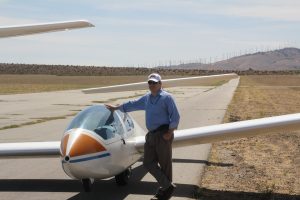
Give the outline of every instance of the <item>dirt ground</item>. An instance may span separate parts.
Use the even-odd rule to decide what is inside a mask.
[[[257,137],[221,142],[213,144],[209,162],[199,188],[195,194],[195,198],[204,200],[213,199],[273,199],[300,199],[300,131],[296,132],[289,132]],[[237,121],[300,112],[300,75],[267,75],[265,76],[242,76],[240,82],[233,99],[227,111],[224,122]]]

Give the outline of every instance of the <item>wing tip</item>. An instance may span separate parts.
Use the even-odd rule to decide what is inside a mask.
[[[89,21],[84,19],[80,19],[82,20],[77,20],[75,21],[83,23],[85,25],[87,26],[85,27],[94,27],[96,26]]]

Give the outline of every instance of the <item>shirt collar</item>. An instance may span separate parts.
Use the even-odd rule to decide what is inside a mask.
[[[158,95],[161,95],[162,91],[162,87],[158,92]]]
[[[162,87],[158,92],[156,96],[155,97],[161,96],[162,91],[163,93]],[[151,93],[150,91],[150,96],[153,97],[154,97]]]

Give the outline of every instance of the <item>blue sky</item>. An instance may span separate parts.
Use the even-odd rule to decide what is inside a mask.
[[[97,27],[93,28],[28,36],[0,39],[0,62],[12,63],[61,64],[109,66],[142,66],[151,67],[159,65],[175,64],[181,62],[205,61],[206,62],[218,60],[236,55],[240,53],[251,52],[289,46],[300,47],[300,1],[294,0],[253,0],[249,1],[243,0],[154,0],[150,1],[140,0],[125,1],[109,0],[102,1],[84,0],[73,1],[69,0],[28,0],[24,1],[18,0],[0,0],[0,26],[80,19],[87,19]]]

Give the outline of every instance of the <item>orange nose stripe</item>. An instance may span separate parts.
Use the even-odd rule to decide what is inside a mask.
[[[69,153],[70,156],[73,157],[78,156],[95,153],[103,151],[106,151],[105,147],[104,147],[97,141],[93,138],[89,136],[84,134],[80,134],[79,136],[73,144]]]
[[[66,155],[66,151],[69,137],[69,134],[64,137],[63,138],[61,142],[61,152],[62,156],[65,156]]]

